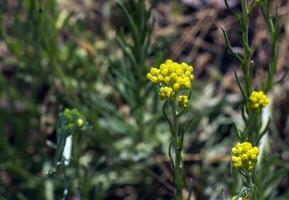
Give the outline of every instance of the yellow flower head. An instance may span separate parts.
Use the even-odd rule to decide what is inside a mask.
[[[177,98],[179,105],[180,106],[184,108],[187,108],[188,107],[189,99],[188,101],[188,96],[184,95],[182,95],[178,96],[178,100]]]
[[[259,112],[260,110],[268,105],[269,101],[267,97],[264,93],[263,91],[254,91],[250,94],[249,99],[247,105],[248,109],[250,110]]]
[[[147,73],[147,77],[151,82],[160,86],[160,89],[159,94],[162,100],[163,99],[174,99],[177,97],[177,93],[182,90],[191,89],[192,86],[191,83],[194,77],[193,74],[193,67],[184,62],[180,64],[169,59],[164,63],[162,64],[157,68],[153,67],[151,68],[149,73]],[[182,104],[185,106],[185,101],[184,97],[181,97],[183,102]],[[184,96],[186,95],[182,95],[180,96]]]
[[[258,154],[259,156],[259,148],[255,146],[254,148],[251,143],[247,142],[243,142],[245,143],[237,143],[232,149],[232,162],[234,167],[237,168],[243,169],[248,172],[250,172],[254,169],[257,159]]]

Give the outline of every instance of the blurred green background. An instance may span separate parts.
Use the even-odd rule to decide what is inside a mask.
[[[193,120],[191,126],[185,137],[185,163],[187,187],[192,189],[192,199],[203,200],[228,198],[239,189],[232,181],[237,175],[232,173],[230,162],[230,150],[236,141],[233,125],[241,121],[240,106],[241,96],[234,78],[234,70],[238,70],[238,66],[226,50],[220,27],[227,29],[236,51],[240,46],[235,32],[237,28],[234,19],[226,9],[222,0],[170,1],[162,0],[154,1],[126,0],[122,1],[104,0],[0,0],[0,137],[0,199],[23,200],[62,199],[65,178],[62,170],[54,162],[58,113],[67,108],[77,108],[87,120],[90,127],[80,133],[82,138],[78,148],[81,155],[77,166],[73,164],[66,171],[69,182],[69,199],[173,199],[174,188],[172,181],[172,172],[167,154],[170,138],[169,128],[162,114],[162,103],[158,99],[157,91],[146,79],[146,73],[150,66],[155,66],[168,58],[193,64],[195,76],[193,93],[190,105],[192,109],[184,118]],[[264,143],[265,153],[264,164],[260,170],[264,175],[261,186],[265,192],[263,199],[288,200],[289,182],[288,164],[289,158],[289,82],[286,77],[284,81],[278,83],[270,94],[272,120],[270,131],[266,136]],[[250,39],[254,53],[254,59],[257,67],[255,85],[259,85],[269,61],[268,37],[261,13],[257,10],[250,25]],[[276,82],[286,73],[289,56],[289,1],[280,0],[276,1],[281,24],[280,53],[276,77]],[[239,1],[231,1],[233,9],[240,10]]]

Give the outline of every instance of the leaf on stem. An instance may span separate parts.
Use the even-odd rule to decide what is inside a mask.
[[[123,2],[119,1],[117,1],[117,4],[122,11],[125,16],[127,19],[129,23],[129,25],[132,31],[132,35],[133,35],[135,41],[137,40],[138,34],[137,27],[131,15],[127,9],[124,5]]]
[[[169,147],[168,152],[170,161],[171,163],[172,168],[174,169],[175,167],[174,166],[174,162],[172,156],[172,150],[173,144],[174,142],[172,137],[170,144],[169,143]]]
[[[271,121],[271,118],[269,118],[267,123],[263,130],[261,131],[258,137],[257,142],[258,143],[266,132],[269,130],[269,126]]]
[[[166,113],[166,109],[169,105],[169,101],[165,101],[164,105],[163,106],[163,113],[165,117],[169,124],[171,133],[173,133],[173,126],[171,121],[169,117],[168,116],[167,111]]]
[[[238,128],[237,127],[235,123],[233,125],[234,131],[239,140],[242,141],[242,134]]]
[[[229,50],[229,53],[240,62],[242,61],[241,55],[235,52],[234,51],[232,47],[228,38],[228,36],[226,32],[222,27],[221,29],[222,31],[225,39],[226,45]]]
[[[234,75],[237,82],[239,88],[242,94],[244,102],[246,102],[247,101],[247,97],[242,86],[241,85],[240,81],[237,74],[236,70],[234,70]]]

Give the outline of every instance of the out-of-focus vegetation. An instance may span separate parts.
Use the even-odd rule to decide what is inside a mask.
[[[171,169],[167,151],[170,137],[169,129],[163,117],[157,93],[145,77],[148,66],[160,64],[167,57],[181,61],[185,61],[194,65],[195,75],[191,105],[193,110],[184,117],[194,120],[185,136],[184,156],[187,188],[192,188],[192,199],[229,199],[230,195],[236,193],[238,188],[233,183],[230,159],[230,151],[236,140],[233,125],[242,121],[238,110],[242,99],[234,77],[234,70],[239,69],[231,56],[227,53],[221,27],[226,29],[236,51],[241,47],[234,31],[236,25],[235,21],[225,8],[223,1],[139,1],[129,0],[125,1],[101,0],[96,1],[58,0],[0,0],[0,71],[0,199],[45,199],[50,200],[63,198],[64,182],[69,182],[69,199],[172,199],[174,192]],[[264,148],[266,153],[273,157],[269,160],[263,155],[264,163],[262,167],[263,179],[259,181],[264,192],[262,199],[288,199],[289,181],[288,175],[289,145],[289,82],[287,78],[278,82],[286,74],[289,54],[289,2],[282,0],[276,2],[281,25],[279,60],[277,66],[276,85],[270,94],[272,119],[269,132],[265,137]],[[73,163],[65,169],[55,163],[58,113],[67,108],[77,108],[87,121],[87,129],[80,131],[81,137],[78,148],[79,155],[77,163]],[[268,66],[270,54],[268,47],[268,35],[259,10],[254,16],[249,28],[253,54],[258,69],[254,72],[257,76],[256,85],[265,77],[264,69]],[[233,9],[239,10],[240,6],[238,1],[231,1]],[[184,191],[184,196],[188,195],[189,191]]]

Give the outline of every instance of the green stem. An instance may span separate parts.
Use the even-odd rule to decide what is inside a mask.
[[[249,42],[249,30],[248,32],[249,26],[249,22],[250,10],[248,7],[247,1],[245,0],[241,0],[242,12],[242,17],[240,21],[241,35],[242,43],[244,50],[244,55],[243,60],[241,63],[244,74],[245,84],[245,91],[247,96],[249,96],[252,90],[252,83],[253,69],[251,64],[252,54],[252,53]]]
[[[182,200],[183,181],[182,174],[182,155],[181,157],[182,150],[176,145],[175,162],[175,177],[176,193],[176,200]]]
[[[174,174],[174,181],[176,188],[176,194],[175,199],[178,200],[182,200],[182,192],[184,185],[182,173],[183,168],[182,153],[183,142],[182,137],[182,133],[179,133],[178,122],[178,117],[174,102],[170,102],[171,107],[173,112],[173,135],[175,151],[175,155]]]
[[[256,188],[255,181],[251,173],[249,176],[250,183],[249,181],[249,184],[251,185],[249,185],[251,189],[250,192],[249,199],[252,200],[257,200],[256,195]]]

